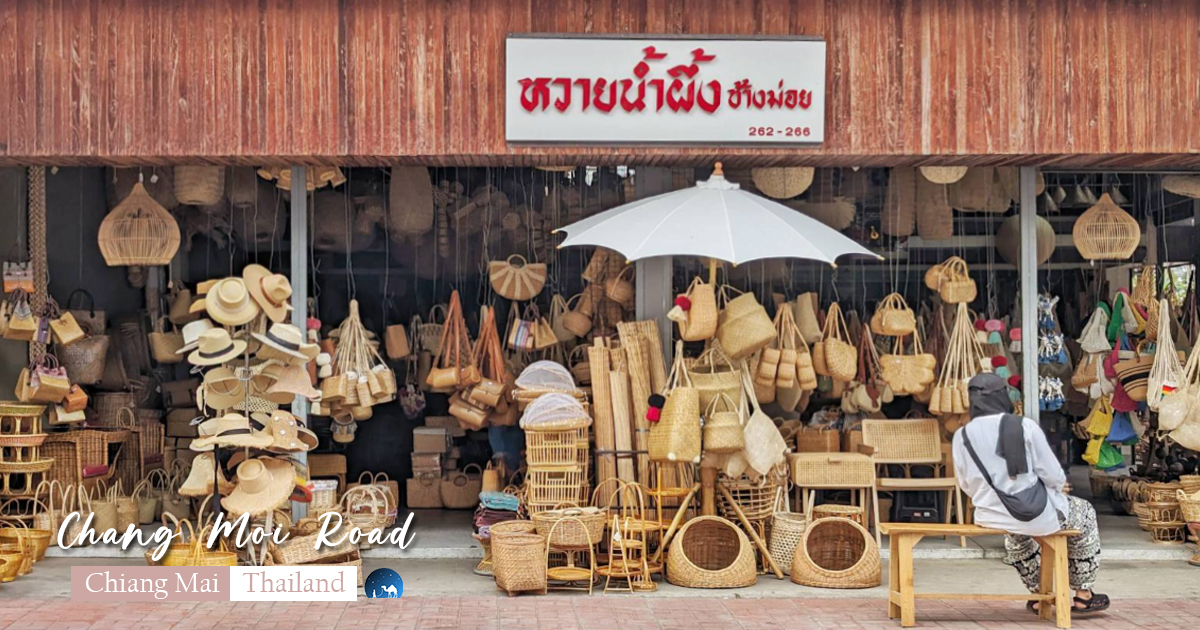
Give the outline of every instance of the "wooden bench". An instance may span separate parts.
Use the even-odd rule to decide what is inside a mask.
[[[1005,535],[1004,531],[975,525],[908,523],[884,523],[879,525],[883,533],[889,536],[890,548],[888,609],[889,619],[899,618],[903,627],[915,626],[915,599],[995,600],[1041,601],[1039,616],[1047,621],[1053,618],[1049,604],[1053,604],[1057,628],[1070,628],[1073,602],[1068,572],[1067,537],[1080,535],[1077,531],[1064,530],[1048,536],[1035,537],[1041,547],[1041,576],[1039,593],[1005,594],[914,593],[913,548],[925,536],[974,536]]]

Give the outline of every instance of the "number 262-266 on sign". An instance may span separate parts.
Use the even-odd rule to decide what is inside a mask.
[[[748,136],[753,137],[771,137],[778,136],[787,137],[806,138],[811,136],[811,129],[808,127],[782,127],[782,128],[758,126],[752,126],[748,128]]]

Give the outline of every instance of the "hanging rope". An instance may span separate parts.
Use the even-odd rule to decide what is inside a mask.
[[[28,167],[29,246],[34,278],[34,291],[31,297],[31,306],[34,313],[40,313],[45,304],[48,293],[48,279],[46,237],[46,167]],[[45,354],[46,348],[45,344],[31,342],[29,346],[29,356],[31,361],[39,360]]]

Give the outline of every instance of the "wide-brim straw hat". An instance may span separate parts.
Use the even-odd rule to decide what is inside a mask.
[[[246,266],[243,272],[243,279],[252,298],[267,315],[270,320],[277,323],[283,322],[292,308],[290,301],[293,291],[287,276],[273,273],[265,267],[255,264]]]
[[[195,439],[190,444],[191,450],[201,452],[211,451],[215,446],[230,447],[264,448],[273,442],[272,437],[265,432],[265,426],[258,421],[237,413],[228,413],[219,418],[202,423],[197,430],[203,436]]]
[[[202,334],[196,347],[188,356],[189,363],[199,366],[209,366],[222,364],[241,355],[246,350],[246,342],[232,339],[225,328],[215,328]]]
[[[273,402],[258,396],[251,396],[234,404],[233,410],[251,413],[271,412],[279,408],[279,404]]]
[[[184,340],[184,344],[176,353],[181,355],[189,353],[197,347],[200,337],[205,333],[216,328],[211,320],[205,318],[190,322],[183,326],[181,330],[181,334]]]
[[[252,336],[262,344],[258,354],[261,358],[283,360],[289,364],[302,363],[314,359],[320,352],[318,345],[305,342],[304,333],[298,328],[290,324],[275,323],[263,334],[253,332]]]
[[[212,319],[217,322],[227,326],[239,326],[250,322],[260,311],[258,304],[252,299],[243,278],[238,277],[223,278],[215,284],[208,292],[204,298],[205,308]]]
[[[228,480],[223,471],[214,471],[213,456],[209,453],[202,453],[194,458],[187,478],[180,487],[178,491],[180,495],[191,497],[212,495],[214,475],[218,477],[219,492],[224,495],[233,491],[234,485]]]
[[[287,404],[296,395],[302,396],[313,402],[321,398],[322,392],[312,386],[308,371],[303,366],[294,365],[286,368],[280,373],[278,378],[272,386],[267,390],[266,395],[268,399],[281,404]],[[284,396],[288,400],[283,400]]]
[[[248,514],[252,517],[268,513],[278,507],[291,496],[296,480],[296,475],[291,463],[286,460],[268,457],[244,460],[237,468],[237,486],[230,495],[222,499],[222,506],[234,516]]]
[[[238,379],[233,368],[219,367],[208,371],[205,375],[203,384],[205,405],[213,409],[220,411],[232,408],[238,401],[246,399],[245,384]]]
[[[277,410],[269,414],[257,413],[252,416],[266,427],[266,432],[271,435],[273,442],[266,450],[282,453],[293,453],[306,452],[317,446],[317,438],[315,434],[303,427],[291,413],[281,410]]]
[[[220,281],[220,279],[211,279],[202,281],[197,284],[196,295],[201,296],[206,295],[216,283]]]

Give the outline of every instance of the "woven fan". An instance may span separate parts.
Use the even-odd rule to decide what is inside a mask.
[[[547,277],[547,266],[543,263],[528,263],[524,257],[515,254],[504,261],[493,261],[489,263],[489,280],[496,293],[510,300],[523,301],[531,300],[542,291]]]
[[[98,244],[108,266],[153,266],[169,264],[179,248],[181,237],[178,225],[174,217],[149,195],[143,184],[135,184],[130,194],[105,217],[98,231]]]
[[[1072,234],[1074,243],[1081,256],[1088,260],[1124,260],[1130,258],[1136,249],[1141,239],[1141,229],[1136,220],[1114,203],[1106,192],[1098,202],[1086,211],[1075,223]]]
[[[946,167],[924,166],[919,169],[922,175],[929,181],[936,184],[952,184],[962,179],[968,173],[968,167]]]

